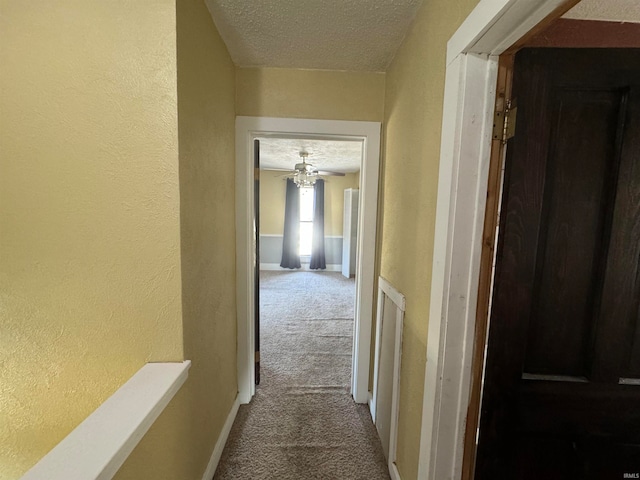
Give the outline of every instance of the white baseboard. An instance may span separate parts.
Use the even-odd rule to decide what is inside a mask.
[[[389,467],[389,471],[391,479],[392,480],[401,480],[401,477],[395,463],[391,463]]]
[[[260,263],[260,270],[269,271],[309,271],[309,264],[301,263],[301,269],[289,269],[281,267],[279,264],[273,263]],[[325,270],[319,270],[321,271],[338,272],[342,271],[342,264],[327,264]]]
[[[238,395],[236,397],[214,448],[213,452],[203,476],[203,480],[212,480],[219,462],[233,424],[237,414],[240,403]]]
[[[368,399],[368,404],[371,416],[374,423],[375,425],[375,407],[373,403],[373,396],[372,392],[369,392]]]

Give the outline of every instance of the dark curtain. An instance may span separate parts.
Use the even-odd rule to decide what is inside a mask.
[[[300,257],[298,253],[299,233],[300,216],[299,197],[299,189],[291,179],[287,179],[283,242],[282,258],[280,266],[288,269],[301,268]]]
[[[315,184],[314,189],[314,213],[313,222],[312,245],[312,250],[310,262],[310,269],[326,269],[325,249],[324,228],[324,180],[318,179]]]

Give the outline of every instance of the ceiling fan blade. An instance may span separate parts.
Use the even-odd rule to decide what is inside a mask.
[[[324,176],[345,176],[345,173],[340,172],[326,171],[317,171],[317,174]]]

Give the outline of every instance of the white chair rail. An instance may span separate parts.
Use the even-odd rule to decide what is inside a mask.
[[[149,363],[144,366],[22,477],[22,480],[107,480],[112,478],[138,443],[186,380],[191,362],[186,361],[179,363]]]

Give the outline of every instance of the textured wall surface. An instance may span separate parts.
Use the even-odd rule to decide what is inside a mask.
[[[237,393],[236,366],[236,348],[234,196],[235,155],[234,151],[235,127],[235,68],[202,0],[179,0],[177,4],[178,128],[179,135],[181,242],[184,353],[193,362],[187,382],[120,470],[116,479],[201,480],[217,440]]]
[[[424,3],[387,74],[386,81],[385,114],[382,241],[379,253],[381,274],[406,296],[406,312],[404,320],[398,448],[398,467],[403,480],[415,479],[417,474],[428,321],[435,219],[445,66],[446,42],[476,4],[478,0],[433,0]]]
[[[236,79],[236,114],[243,116],[257,116],[369,121],[382,121],[384,114],[384,101],[385,73],[346,72],[268,68],[238,68]]]
[[[325,235],[331,235],[342,236],[343,232],[344,202],[344,190],[350,188],[358,188],[357,179],[356,174],[346,174],[344,177],[332,176],[326,178],[325,189]]]
[[[284,218],[286,182],[281,171],[261,170],[260,183],[260,234],[282,235],[284,227]],[[344,190],[348,188],[358,188],[359,175],[354,173],[343,176],[332,176],[326,177],[325,190],[325,235],[342,236],[343,224],[343,218]]]
[[[282,235],[284,227],[284,218],[286,187],[286,182],[282,175],[286,172],[265,170],[260,170],[260,234]]]
[[[0,214],[0,479],[17,479],[148,361],[181,361],[183,357],[181,294],[175,22],[175,2],[167,0],[124,1],[66,0],[21,2],[0,0]]]

